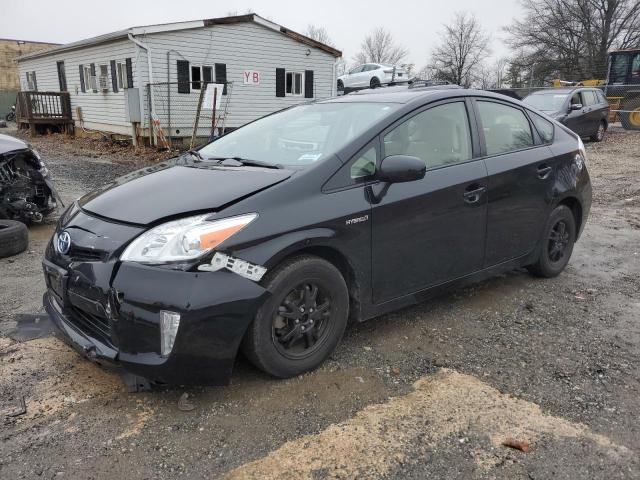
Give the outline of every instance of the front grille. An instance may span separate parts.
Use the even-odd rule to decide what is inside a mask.
[[[68,253],[68,255],[72,261],[90,262],[105,261],[108,255],[107,252],[90,248],[80,247],[74,245]]]
[[[111,328],[108,319],[89,313],[72,305],[71,310],[72,316],[71,320],[82,330],[89,334],[97,335],[99,337],[110,342],[111,338]]]

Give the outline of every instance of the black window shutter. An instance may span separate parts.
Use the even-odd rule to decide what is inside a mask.
[[[223,95],[227,95],[227,69],[225,64],[215,63],[215,75],[216,83],[220,84],[224,84]]]
[[[110,66],[112,81],[112,88],[114,93],[118,93],[118,87],[117,74],[116,63],[115,59],[110,61]]]
[[[81,90],[83,93],[86,92],[85,82],[84,75],[84,69],[82,64],[80,64],[79,67],[80,84]]]
[[[126,88],[133,88],[134,84],[133,79],[133,74],[132,63],[131,58],[126,58],[125,63],[126,61],[126,71],[127,83]]]
[[[189,68],[189,62],[185,60],[177,60],[177,73],[178,89],[178,93],[190,93],[190,85],[189,81],[190,77]]]
[[[58,61],[57,64],[57,69],[59,81],[59,87],[61,92],[63,91],[67,91],[66,75],[65,70],[64,61]]]
[[[95,79],[96,75],[95,63],[91,63],[90,66],[91,76],[93,77],[93,81],[92,81],[95,86],[93,89],[93,92],[96,93],[98,92],[97,87],[97,83]]]
[[[285,68],[276,68],[276,97],[285,97]]]
[[[310,70],[306,70],[305,73],[305,98],[314,98],[314,71]]]
[[[32,73],[33,82],[34,86],[34,90],[36,91],[38,90],[37,85],[36,73],[34,70]]]

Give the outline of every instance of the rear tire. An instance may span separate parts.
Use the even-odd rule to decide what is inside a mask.
[[[317,368],[334,350],[342,337],[348,320],[349,304],[348,290],[344,279],[336,267],[322,259],[309,255],[293,257],[268,274],[263,283],[265,288],[273,294],[258,311],[243,340],[242,349],[244,354],[256,367],[273,376],[280,378],[289,378]]]
[[[2,258],[14,255],[23,251],[28,247],[28,230],[25,224],[18,221],[0,219],[0,258]]]
[[[606,122],[602,121],[601,121],[595,134],[590,137],[590,140],[594,142],[601,142],[604,138],[606,131]]]
[[[570,259],[576,237],[576,228],[575,219],[571,210],[567,206],[561,205],[553,210],[545,226],[541,243],[539,246],[539,258],[535,263],[527,267],[530,272],[537,276],[548,278],[556,277],[564,270]]]
[[[373,77],[370,81],[370,88],[375,89],[375,88],[379,88],[381,85],[380,81],[377,77]]]
[[[342,80],[338,80],[337,83],[337,91],[344,92],[344,84]]]

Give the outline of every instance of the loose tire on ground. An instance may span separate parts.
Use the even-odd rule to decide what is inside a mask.
[[[565,268],[568,263],[572,253],[576,236],[577,229],[572,211],[567,206],[561,205],[553,210],[547,221],[539,249],[539,258],[535,263],[527,267],[533,275],[549,278],[558,276]],[[558,240],[562,245],[561,252],[558,252]]]
[[[24,251],[28,245],[28,228],[22,223],[17,221],[0,219],[0,258],[11,256]]]
[[[246,357],[258,368],[269,374],[279,378],[289,378],[317,368],[334,350],[342,337],[348,320],[349,304],[348,290],[344,278],[336,267],[321,258],[310,255],[303,255],[288,260],[268,274],[261,283],[273,294],[259,310],[243,339],[242,350]],[[306,295],[299,303],[291,300],[301,286],[305,288],[316,284],[316,299],[326,304],[322,310],[320,305],[312,315],[313,309],[308,307]],[[296,333],[296,339],[289,352],[282,340],[288,333]],[[315,339],[310,338],[309,321],[316,319],[316,323],[310,327],[318,329],[312,333],[319,337]],[[293,318],[306,307],[308,312],[295,319]],[[307,331],[300,337],[302,325],[307,325]],[[293,353],[293,347],[301,347],[303,351]]]

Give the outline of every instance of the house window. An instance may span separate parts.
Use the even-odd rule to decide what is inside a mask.
[[[108,65],[99,65],[99,77],[98,79],[99,89],[104,92],[109,90],[108,75]]]
[[[202,83],[211,83],[213,80],[213,66],[190,66],[191,79],[191,88],[199,90],[202,86]]]
[[[304,74],[299,72],[286,72],[286,95],[297,96],[303,95],[303,78]]]
[[[128,83],[126,67],[126,62],[117,62],[116,65],[117,77],[117,81],[118,89],[121,90],[127,88],[132,88]]]
[[[27,81],[27,89],[30,91],[36,91],[37,89],[36,74],[35,70],[34,72],[28,72],[26,73]]]
[[[92,74],[90,65],[83,65],[83,70],[84,82],[86,91],[97,90],[96,79]]]

